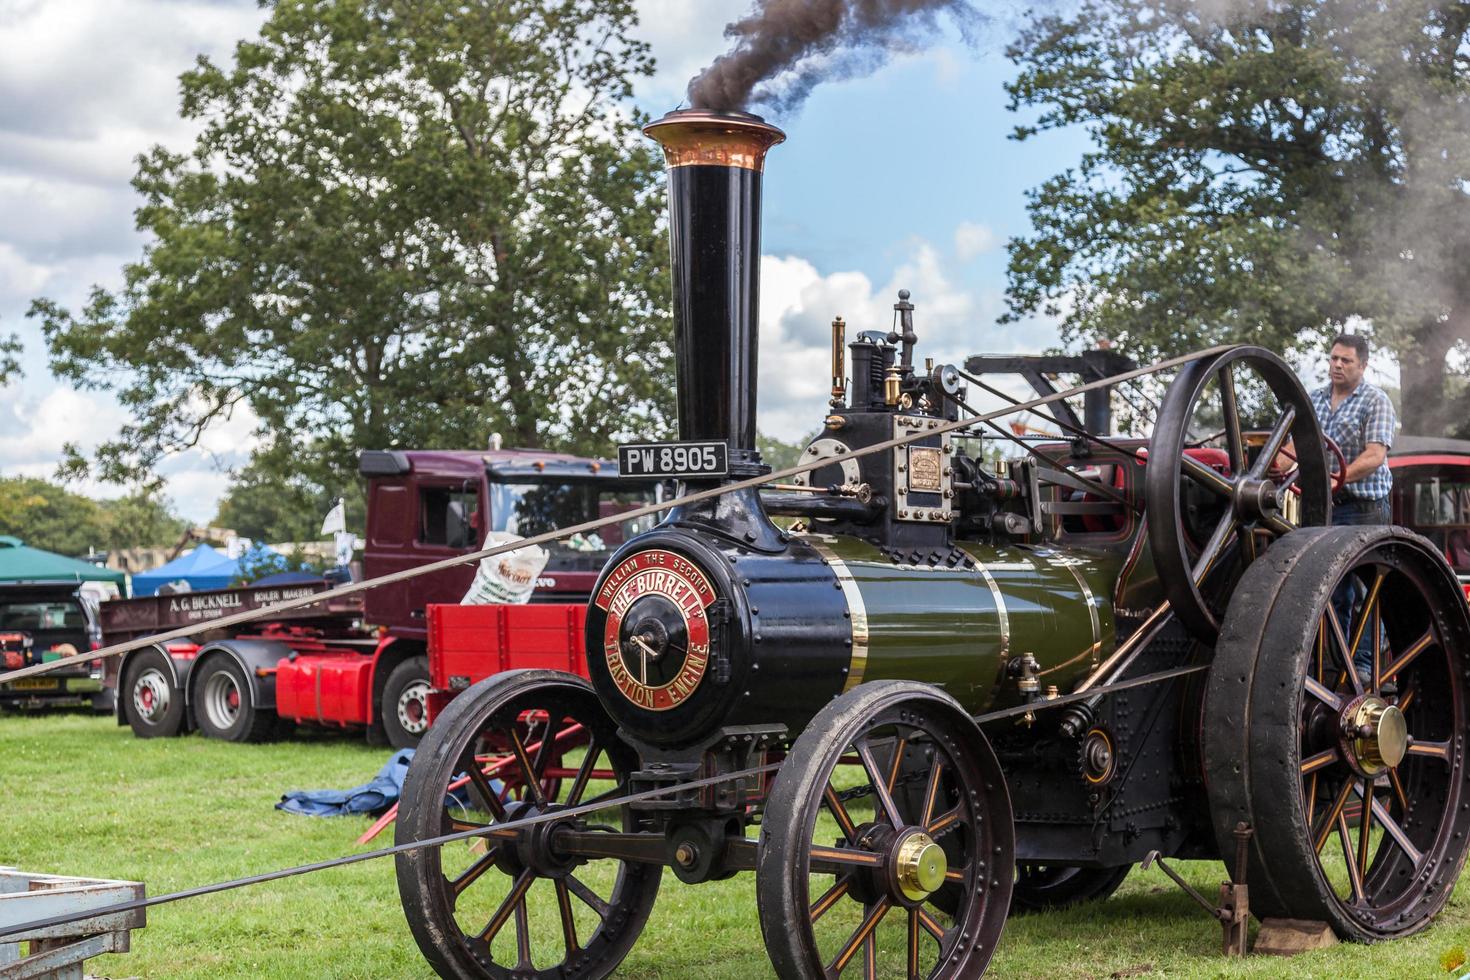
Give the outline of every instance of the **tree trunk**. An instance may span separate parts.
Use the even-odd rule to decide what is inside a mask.
[[[1420,326],[1409,346],[1400,356],[1401,401],[1401,432],[1408,435],[1423,436],[1446,436],[1455,421],[1451,405],[1447,403],[1445,391],[1446,357],[1453,342],[1453,330],[1443,322],[1436,321]]]

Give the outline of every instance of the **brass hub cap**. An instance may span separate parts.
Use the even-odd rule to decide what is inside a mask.
[[[929,835],[921,831],[917,831],[903,837],[895,848],[893,861],[894,875],[898,889],[905,898],[913,902],[923,901],[943,884],[948,870],[947,860],[943,850]]]
[[[1409,741],[1406,723],[1401,709],[1373,695],[1367,695],[1350,702],[1343,711],[1342,727],[1347,755],[1354,767],[1367,776],[1376,776],[1399,765],[1407,752]]]

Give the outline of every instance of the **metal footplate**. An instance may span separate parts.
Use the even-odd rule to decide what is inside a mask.
[[[128,952],[130,945],[130,931],[146,926],[145,911],[139,909],[86,919],[9,936],[0,945],[0,980],[47,978],[58,980],[82,980],[84,960],[103,954]],[[146,893],[144,883],[41,874],[0,867],[0,932],[20,924],[143,899]]]

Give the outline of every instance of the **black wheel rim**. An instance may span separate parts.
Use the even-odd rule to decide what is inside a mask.
[[[622,960],[640,932],[656,895],[660,868],[614,860],[570,860],[557,854],[553,839],[558,830],[634,830],[636,817],[625,809],[486,836],[483,844],[451,844],[399,860],[399,885],[415,938],[441,975],[461,977],[569,978],[604,977]],[[518,692],[470,712],[445,712],[415,754],[433,765],[408,776],[399,823],[398,841],[482,828],[626,793],[626,778],[636,763],[590,689],[579,685],[553,683]]]
[[[1334,602],[1321,612],[1309,663],[1301,681],[1298,733],[1302,807],[1318,874],[1344,916],[1375,933],[1395,933],[1410,928],[1432,911],[1425,902],[1430,882],[1464,857],[1463,795],[1464,664],[1447,637],[1443,618],[1434,614],[1424,596],[1432,594],[1419,563],[1376,550],[1362,556],[1334,589]],[[1398,713],[1408,737],[1407,748],[1391,746],[1389,711]]]
[[[857,731],[836,735],[817,767],[823,772],[799,808],[803,815],[787,853],[793,862],[794,897],[806,914],[789,924],[798,957],[821,976],[891,976],[926,977],[979,975],[998,941],[1010,898],[1012,841],[1008,805],[994,791],[1000,776],[974,751],[946,714],[909,702],[878,712]],[[904,893],[894,880],[903,842],[924,834],[944,851],[943,885],[922,897]]]
[[[1145,485],[1150,550],[1172,611],[1197,640],[1214,643],[1226,603],[1243,570],[1276,539],[1299,526],[1321,526],[1330,520],[1330,479],[1322,436],[1307,393],[1288,364],[1262,348],[1239,347],[1213,358],[1188,363],[1166,393],[1150,445]],[[1277,474],[1271,465],[1289,438],[1297,449],[1294,472]],[[1186,451],[1218,445],[1228,461],[1221,472]],[[1205,410],[1216,420],[1204,439],[1191,438]],[[1246,434],[1253,429],[1264,433],[1258,446],[1248,448]],[[1298,490],[1292,503],[1286,501],[1293,487]],[[1251,392],[1246,406],[1243,392]]]

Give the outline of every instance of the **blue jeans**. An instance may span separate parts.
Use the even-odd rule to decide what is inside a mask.
[[[1333,526],[1386,525],[1391,523],[1388,496],[1374,500],[1355,498],[1345,498],[1342,503],[1334,502],[1332,510],[1332,522]]]
[[[1385,525],[1391,521],[1388,496],[1374,500],[1348,498],[1340,503],[1334,502],[1332,512],[1332,525],[1337,526]],[[1351,640],[1353,610],[1366,600],[1366,589],[1358,579],[1353,578],[1337,588],[1332,598],[1332,605],[1347,639]],[[1372,638],[1365,629],[1353,657],[1356,672],[1367,684],[1372,679]]]

